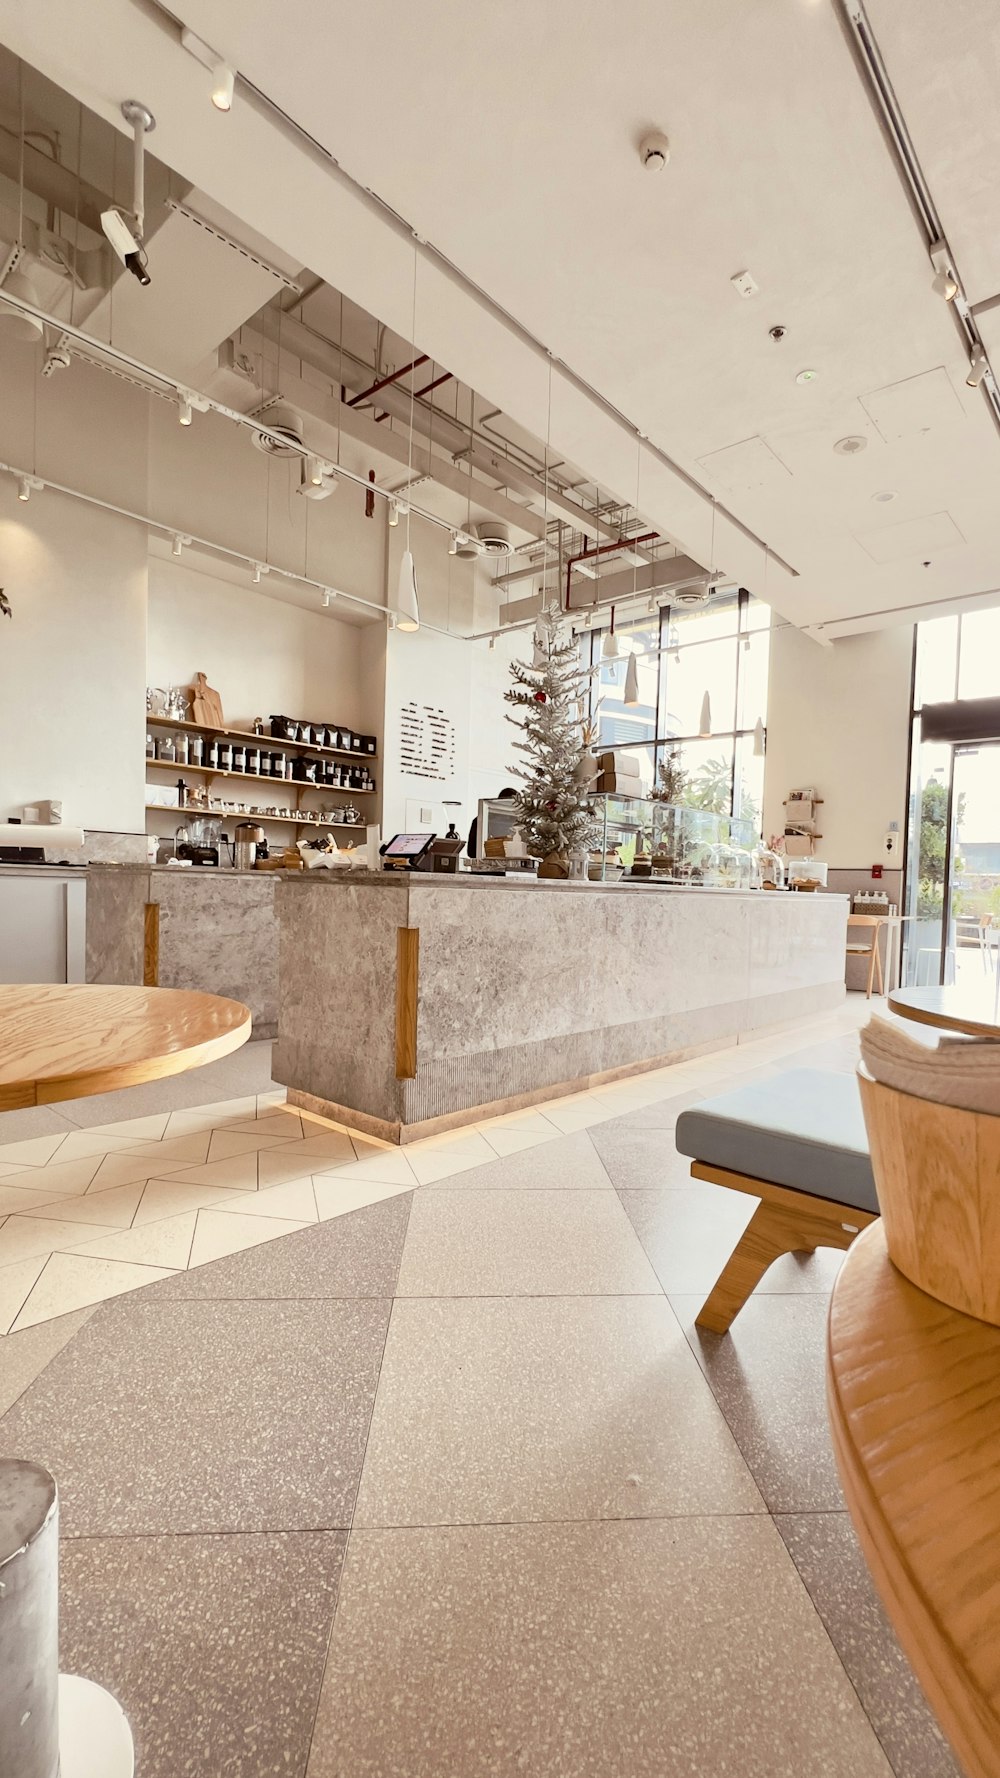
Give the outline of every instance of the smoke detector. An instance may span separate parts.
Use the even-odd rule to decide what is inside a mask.
[[[300,455],[303,447],[303,421],[298,413],[285,404],[277,403],[259,411],[254,415],[269,431],[254,433],[252,441],[256,448],[270,457],[290,457]],[[288,443],[277,442],[268,433],[276,433]]]
[[[511,554],[512,548],[510,540],[509,528],[505,523],[495,520],[489,519],[478,522],[474,529],[483,551],[488,555],[503,556]]]

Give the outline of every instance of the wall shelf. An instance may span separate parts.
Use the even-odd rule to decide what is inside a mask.
[[[259,823],[265,822],[318,830],[366,831],[365,823],[346,823],[329,820],[318,821],[298,818],[294,813],[287,815],[277,815],[212,807],[199,807],[188,805],[172,807],[156,804],[146,804],[146,809],[162,815],[178,817],[203,817],[228,821]]]
[[[377,788],[357,789],[347,786],[319,784],[304,780],[277,778],[270,774],[254,774],[243,772],[224,771],[213,767],[186,762],[151,759],[147,755],[146,766],[169,771],[175,776],[193,773],[209,778],[221,778],[278,785],[292,785],[298,790],[336,791],[353,796],[377,794]],[[358,756],[368,758],[374,756]]]
[[[358,764],[378,758],[377,751],[369,752],[359,749],[340,749],[308,742],[284,740],[267,734],[259,735],[236,728],[214,726],[181,719],[155,715],[147,711],[146,720],[147,727],[157,727],[265,746],[270,752],[293,749],[297,752],[342,759],[349,759]]]

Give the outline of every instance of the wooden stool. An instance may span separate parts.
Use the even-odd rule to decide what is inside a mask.
[[[696,1319],[696,1325],[723,1335],[770,1265],[785,1253],[815,1250],[819,1245],[847,1250],[860,1232],[879,1215],[857,1083],[853,1076],[809,1070],[794,1070],[775,1078],[704,1102],[682,1113],[676,1125],[678,1151],[692,1157],[691,1176],[757,1197],[761,1201]]]

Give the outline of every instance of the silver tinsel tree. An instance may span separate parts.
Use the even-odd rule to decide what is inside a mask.
[[[530,855],[544,859],[554,856],[564,859],[594,843],[599,828],[578,769],[585,750],[580,726],[587,676],[580,663],[579,646],[564,625],[559,605],[555,601],[542,610],[535,631],[534,664],[511,663],[512,686],[504,696],[519,714],[506,718],[520,729],[522,738],[513,744],[526,758],[526,764],[515,766],[513,774],[523,782],[513,813]]]

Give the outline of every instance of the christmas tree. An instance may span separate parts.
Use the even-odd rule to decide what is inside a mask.
[[[514,767],[514,775],[524,782],[514,807],[514,817],[530,854],[543,859],[555,857],[563,860],[594,843],[599,825],[587,799],[587,782],[579,770],[585,750],[580,726],[587,675],[581,665],[578,644],[566,631],[558,602],[543,609],[535,629],[533,665],[513,661],[510,670],[514,683],[504,696],[519,714],[506,718],[520,728],[522,738],[513,744],[528,763]]]

